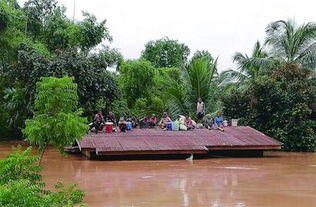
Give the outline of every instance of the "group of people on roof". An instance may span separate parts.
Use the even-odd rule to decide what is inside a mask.
[[[101,111],[95,114],[93,121],[90,125],[90,130],[94,130],[96,133],[104,128],[107,123],[113,123],[113,130],[117,131],[124,132],[132,128],[155,128],[156,126],[164,130],[173,130],[170,128],[177,128],[177,130],[191,130],[197,128],[202,128],[204,127],[210,130],[213,129],[218,129],[224,132],[224,121],[220,113],[218,111],[214,119],[211,114],[205,114],[205,105],[203,101],[199,98],[197,102],[196,113],[197,123],[187,113],[185,116],[178,114],[173,122],[167,112],[163,112],[160,122],[159,123],[157,117],[154,113],[149,119],[146,115],[139,120],[134,116],[128,117],[126,120],[124,117],[120,117],[118,123],[113,112],[109,112],[105,119]]]

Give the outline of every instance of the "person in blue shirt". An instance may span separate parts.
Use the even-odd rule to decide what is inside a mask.
[[[220,113],[218,112],[217,112],[214,122],[216,126],[220,131],[224,131],[223,124],[223,119]]]

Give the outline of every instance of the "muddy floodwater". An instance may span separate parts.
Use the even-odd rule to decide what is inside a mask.
[[[43,160],[43,177],[49,186],[59,181],[69,184],[77,183],[81,189],[86,191],[85,203],[91,207],[114,207],[118,206],[129,207],[188,207],[249,207],[316,207],[316,153],[293,153],[273,152],[265,153],[265,157],[257,158],[212,158],[189,161],[185,160],[170,160],[108,161],[90,161],[79,155],[71,155],[67,157],[63,157],[54,150],[49,148]],[[1,143],[0,148],[0,158],[4,158],[11,150],[10,144]]]

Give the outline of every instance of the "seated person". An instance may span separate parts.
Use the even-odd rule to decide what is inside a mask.
[[[186,115],[185,118],[185,126],[186,126],[188,130],[190,130],[194,128],[194,125],[192,119],[188,116],[190,115]]]
[[[120,130],[120,132],[126,132],[127,128],[127,124],[125,120],[124,121],[124,117],[120,117],[120,119],[118,123],[118,126]]]
[[[115,125],[116,127],[116,120],[114,115],[113,112],[110,111],[107,117],[107,122],[112,122],[114,127]]]
[[[215,123],[215,127],[221,131],[224,131],[223,124],[223,119],[220,113],[218,112],[217,112],[214,122]]]
[[[153,128],[156,126],[157,122],[157,118],[155,114],[152,114],[151,118],[150,119],[150,127]]]
[[[135,116],[133,116],[131,117],[132,127],[135,128],[138,126],[138,122]]]
[[[103,115],[101,111],[100,111],[96,114],[95,115],[93,121],[93,122],[90,126],[90,131],[93,127],[95,128],[95,132],[98,133],[98,131],[103,129],[105,123]]]
[[[183,130],[186,131],[187,129],[187,127],[185,125],[185,117],[181,115],[177,115],[177,117],[175,121],[176,122],[180,123],[179,124],[179,130]]]
[[[144,116],[140,121],[140,128],[149,128],[150,126],[150,122],[146,116]]]
[[[212,117],[211,114],[207,114],[206,117],[204,124],[205,127],[210,130],[212,129],[213,125],[214,122]]]
[[[168,122],[172,122],[172,121],[166,112],[164,112],[162,116],[162,118],[159,123],[160,128],[164,129],[168,128],[167,127]]]

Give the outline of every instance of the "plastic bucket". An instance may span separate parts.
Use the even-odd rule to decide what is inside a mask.
[[[172,130],[172,122],[168,122],[167,125],[167,130]]]
[[[231,122],[231,126],[238,126],[238,119],[232,119]]]
[[[223,122],[223,126],[226,127],[228,126],[228,123],[225,119]]]
[[[113,131],[113,123],[111,122],[106,122],[105,125],[105,132],[108,133],[112,133]]]
[[[131,130],[132,128],[132,123],[131,122],[127,122],[127,130]]]
[[[172,131],[178,131],[179,129],[179,122],[172,122]]]

